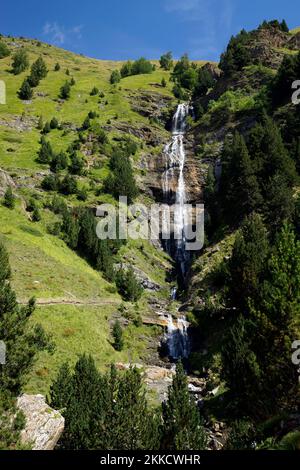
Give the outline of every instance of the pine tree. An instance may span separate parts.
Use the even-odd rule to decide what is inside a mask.
[[[76,194],[78,189],[77,180],[72,176],[67,174],[63,179],[60,184],[60,188],[59,189],[61,193],[67,195]]]
[[[124,346],[123,333],[123,331],[119,321],[118,320],[114,323],[113,330],[114,346],[115,350],[118,351],[122,351]]]
[[[84,121],[82,125],[82,129],[85,130],[89,129],[91,125],[90,119],[89,116],[87,116]]]
[[[285,19],[283,19],[280,26],[281,26],[282,31],[287,33],[289,32],[289,28],[287,24]]]
[[[265,416],[270,411],[274,412],[283,406],[291,406],[299,400],[299,390],[297,386],[297,372],[290,360],[291,346],[296,334],[294,323],[300,312],[300,244],[290,226],[285,225],[277,237],[274,253],[270,257],[267,267],[266,279],[261,288],[260,301],[253,304],[251,311],[251,318],[260,334],[253,337],[253,343],[261,363],[264,379],[263,387],[264,403],[261,410],[266,410]]]
[[[121,79],[121,76],[119,71],[118,70],[114,70],[111,75],[110,79],[110,83],[113,84],[119,83]]]
[[[63,387],[61,395],[58,395],[59,403],[62,399],[66,408],[64,412],[65,422],[65,429],[61,440],[61,444],[64,449],[74,450],[97,449],[98,436],[101,431],[101,423],[106,404],[102,398],[103,391],[101,388],[102,382],[101,377],[97,370],[93,359],[89,356],[83,355],[79,359],[75,366],[75,370],[71,382],[70,394],[67,403],[65,403],[65,386]]]
[[[74,216],[73,214],[68,211],[63,214],[63,220],[62,227],[61,229],[64,235],[64,239],[70,248],[75,249],[76,249],[78,245],[79,225],[77,220]]]
[[[80,175],[83,173],[84,167],[84,161],[82,157],[77,154],[77,152],[73,152],[70,156],[70,160],[71,162],[69,166],[69,170],[71,174],[76,175]]]
[[[47,121],[45,124],[42,132],[44,135],[50,133],[51,129],[50,123]]]
[[[163,77],[161,81],[161,85],[164,89],[167,85],[167,83],[165,78]]]
[[[162,448],[173,451],[178,450],[182,451],[189,450],[205,450],[207,440],[200,415],[196,405],[190,395],[187,384],[187,379],[182,364],[178,363],[176,369],[176,374],[170,387],[168,393],[168,399],[162,406],[163,417],[162,436]]]
[[[253,211],[260,207],[262,203],[262,199],[259,186],[254,171],[244,139],[240,134],[235,133],[231,147],[228,145],[224,147],[224,169],[222,175],[219,199],[221,206],[223,205],[226,218],[234,222],[239,222],[244,216],[248,215]]]
[[[70,97],[71,87],[69,82],[68,81],[61,87],[60,91],[60,95],[59,95],[61,99],[68,100]]]
[[[46,77],[48,72],[46,65],[42,57],[39,57],[32,65],[31,69],[31,73],[29,77],[29,82],[32,87],[36,87],[42,79]]]
[[[67,407],[69,403],[71,398],[72,388],[72,377],[70,369],[68,363],[63,363],[60,368],[56,380],[52,384],[50,388],[49,398],[49,402],[51,406],[55,409],[60,410]]]
[[[58,62],[55,64],[54,71],[56,71],[56,72],[60,70],[60,68],[61,68],[59,63]]]
[[[17,75],[25,71],[29,66],[29,62],[28,55],[25,49],[22,48],[14,54],[13,58],[12,67],[12,72],[16,75]]]
[[[288,184],[285,176],[279,173],[270,178],[266,188],[267,197],[264,204],[264,213],[266,222],[273,236],[278,230],[280,230],[284,222],[292,222],[294,216],[295,206],[295,201],[293,197],[293,190]]]
[[[21,100],[28,100],[32,99],[33,95],[33,91],[31,87],[28,79],[25,79],[22,84],[20,90],[18,91],[18,95]]]
[[[264,399],[262,395],[262,381],[263,375],[252,343],[253,331],[256,326],[241,316],[239,316],[229,331],[224,339],[222,349],[222,378],[225,380],[230,392],[231,400],[234,409],[251,414],[255,414],[257,409],[264,410],[265,406],[263,403]]]
[[[68,167],[68,159],[65,153],[63,152],[61,152],[58,154],[53,155],[53,156],[50,163],[50,170],[56,173],[65,169]]]
[[[37,126],[38,130],[42,130],[44,126],[43,118],[41,115],[39,118],[38,124]]]
[[[158,449],[159,443],[159,439],[158,422],[153,412],[148,409],[143,381],[140,372],[135,368],[130,368],[119,380],[117,391],[115,395],[115,405],[113,409],[115,417],[112,428],[111,433],[113,441],[113,449],[118,450],[147,450]]]
[[[44,164],[48,164],[51,162],[54,155],[50,142],[46,140],[44,136],[42,136],[40,142],[41,146],[40,149],[38,153],[38,160],[39,162]]]
[[[249,298],[254,299],[257,297],[264,272],[269,253],[268,234],[260,215],[254,213],[244,220],[240,231],[236,237],[231,258],[229,262],[230,282],[230,298],[233,306],[237,307],[243,311],[247,309]]]
[[[118,150],[113,153],[110,164],[111,169],[111,173],[104,183],[105,190],[113,195],[116,199],[120,196],[127,196],[129,204],[131,203],[138,193],[138,190],[135,181],[132,166],[129,157],[122,151]]]
[[[165,54],[162,55],[160,59],[160,66],[165,70],[169,70],[173,68],[173,64],[172,51],[171,53],[170,51]]]
[[[135,301],[139,300],[142,294],[143,290],[139,282],[136,278],[132,267],[126,269],[121,269],[117,272],[116,279],[116,284],[119,292],[125,300],[131,301]]]
[[[16,199],[14,195],[11,187],[9,185],[6,191],[5,190],[4,199],[4,204],[7,208],[12,209],[14,208],[16,203]]]

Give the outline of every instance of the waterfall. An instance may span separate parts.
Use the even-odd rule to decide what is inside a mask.
[[[169,353],[170,358],[175,361],[181,358],[186,358],[189,356],[190,350],[188,332],[188,327],[189,325],[185,318],[186,317],[178,318],[176,326],[173,319],[172,314],[168,314],[168,319],[166,339],[168,345]]]
[[[186,196],[185,180],[184,176],[185,158],[184,138],[186,129],[186,119],[190,110],[189,104],[179,104],[173,118],[172,129],[172,139],[166,146],[164,151],[165,159],[165,170],[162,180],[163,191],[166,203],[172,205],[175,201],[174,224],[174,240],[167,240],[165,246],[170,255],[175,259],[178,270],[183,280],[185,280],[187,271],[187,265],[189,261],[189,255],[186,249],[186,240],[185,236],[186,218],[185,210]],[[166,340],[171,360],[177,360],[181,358],[188,358],[190,351],[190,345],[188,333],[189,324],[184,316],[175,320],[176,325],[171,314],[168,317]],[[172,300],[176,299],[177,288],[172,288],[171,295]]]
[[[185,158],[184,138],[186,127],[186,119],[189,113],[190,106],[186,104],[179,104],[173,118],[172,131],[172,140],[166,146],[164,150],[165,160],[165,171],[163,177],[163,191],[165,200],[169,205],[175,202],[174,221],[174,241],[168,240],[166,244],[166,249],[174,258],[178,265],[182,277],[185,278],[187,269],[187,264],[189,260],[189,255],[185,248],[186,241],[185,237],[186,217],[185,211],[186,195],[184,172]],[[175,193],[175,200],[172,200],[172,192]]]

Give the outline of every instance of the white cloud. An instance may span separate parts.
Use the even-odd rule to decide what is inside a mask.
[[[181,12],[185,12],[194,10],[198,8],[201,3],[201,0],[166,0],[165,3],[165,7],[166,11],[171,12],[176,11]]]
[[[200,58],[204,59],[209,55],[217,55],[220,36],[228,35],[231,29],[233,14],[233,0],[165,0],[164,6],[167,13],[174,15],[182,22],[192,22],[197,24],[197,37],[195,34],[195,28],[189,28],[187,35],[187,39],[191,48],[191,55],[193,59]]]
[[[47,22],[43,28],[43,35],[46,36],[49,40],[55,44],[60,45],[64,44],[72,39],[71,35],[72,36],[80,40],[82,36],[81,30],[82,32],[83,25],[77,25],[70,28],[67,28],[58,24],[57,22]]]

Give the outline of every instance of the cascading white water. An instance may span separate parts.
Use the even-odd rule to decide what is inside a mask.
[[[186,267],[188,262],[189,256],[185,248],[186,242],[185,232],[186,222],[185,206],[186,200],[186,194],[184,174],[185,159],[184,138],[186,127],[186,119],[189,113],[189,105],[185,104],[179,104],[173,118],[172,133],[172,141],[166,145],[164,152],[166,159],[166,168],[163,177],[163,190],[165,198],[168,203],[175,202],[174,219],[174,257],[180,269],[183,279],[186,274]],[[177,176],[175,195],[175,201],[170,201],[171,189],[171,185],[174,192],[174,182]],[[166,244],[167,249],[171,254],[172,248],[170,240]]]
[[[177,325],[175,325],[173,318],[171,314],[168,315],[167,335],[166,339],[168,344],[169,354],[170,358],[175,361],[181,358],[188,358],[190,351],[190,346],[188,334],[188,327],[189,325],[185,318],[186,317],[178,318],[177,321]]]
[[[184,174],[185,160],[184,137],[186,129],[186,119],[189,113],[189,105],[185,104],[179,104],[173,118],[172,133],[172,141],[166,145],[164,153],[166,158],[166,165],[163,177],[163,190],[165,198],[168,204],[172,204],[175,202],[174,221],[174,243],[173,248],[170,239],[166,244],[166,248],[169,253],[173,255],[183,279],[185,278],[189,256],[186,250],[186,239],[185,235],[186,219],[185,208],[186,198],[186,194]],[[172,360],[177,360],[181,358],[188,358],[190,351],[190,345],[188,333],[189,324],[184,316],[177,319],[177,325],[175,325],[172,315],[170,313],[168,320],[166,340],[168,345],[169,355]],[[176,289],[173,288],[171,294],[172,301],[176,299]],[[175,193],[175,201],[171,197],[171,188]]]

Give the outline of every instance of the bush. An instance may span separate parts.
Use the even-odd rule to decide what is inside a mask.
[[[53,117],[50,122],[50,128],[53,129],[57,129],[59,126],[58,120],[54,117]]]
[[[6,44],[2,41],[0,41],[0,59],[3,58],[4,58],[10,55],[10,51]]]
[[[36,205],[33,211],[32,216],[32,221],[35,222],[39,222],[41,219],[41,214],[39,209],[37,205]]]
[[[47,175],[42,181],[41,185],[44,190],[49,191],[57,191],[59,184],[59,182],[57,176],[53,175]]]
[[[147,60],[143,57],[142,57],[134,62],[129,61],[124,64],[121,69],[120,72],[121,77],[124,78],[131,75],[146,74],[150,73],[154,70],[154,66],[152,65],[150,61]]]
[[[84,165],[84,161],[82,157],[80,156],[75,152],[70,155],[71,164],[69,166],[69,170],[71,174],[76,175],[80,175],[83,173]]]
[[[12,209],[16,206],[15,205],[16,200],[11,187],[9,186],[6,191],[4,195],[4,204],[7,208]]]
[[[56,71],[56,72],[60,70],[60,68],[61,68],[59,63],[56,63],[55,68],[54,66],[54,71]]]
[[[62,181],[61,181],[59,189],[61,193],[67,195],[76,194],[78,189],[77,187],[77,183],[76,179],[72,176],[68,175],[66,175]]]
[[[94,96],[98,95],[99,91],[99,90],[98,88],[94,86],[90,93],[90,96]]]
[[[50,167],[51,171],[55,172],[55,173],[63,170],[67,168],[68,166],[68,159],[65,153],[63,152],[61,152],[58,154],[53,155],[52,159],[50,163]]]
[[[47,121],[44,126],[43,130],[42,131],[43,134],[48,134],[51,130],[50,123]]]

